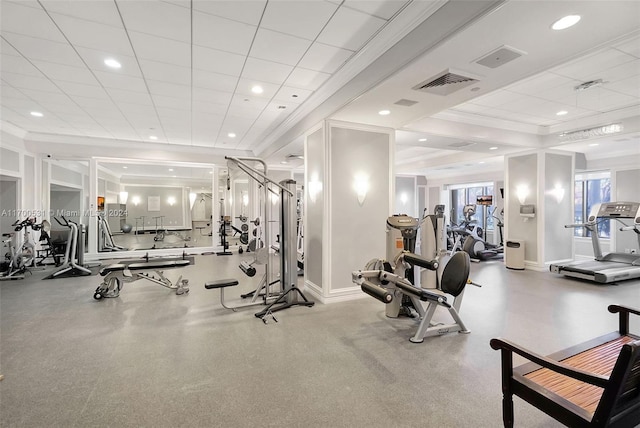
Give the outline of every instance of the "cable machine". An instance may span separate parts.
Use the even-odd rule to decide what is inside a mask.
[[[296,181],[289,179],[277,183],[267,177],[267,165],[262,159],[250,157],[225,157],[227,161],[232,163],[254,180],[261,185],[263,193],[263,201],[267,204],[269,192],[275,192],[270,186],[274,186],[279,189],[280,197],[280,278],[281,290],[278,295],[272,294],[270,287],[278,281],[269,282],[269,266],[267,262],[265,275],[253,294],[251,303],[241,306],[248,306],[261,303],[256,301],[260,293],[264,288],[263,299],[264,304],[269,303],[267,307],[254,315],[262,319],[266,316],[283,309],[298,305],[310,307],[315,303],[308,300],[303,293],[297,286],[297,216]],[[250,162],[257,162],[262,165],[264,173],[248,165],[245,161]],[[264,227],[264,238],[267,246],[270,241],[270,234],[269,227]],[[269,210],[265,208],[265,224],[269,225]],[[266,300],[275,296],[275,300],[270,303]]]

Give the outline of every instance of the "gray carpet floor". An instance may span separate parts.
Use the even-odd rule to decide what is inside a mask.
[[[0,282],[0,374],[0,425],[6,427],[238,427],[259,426],[302,427],[501,427],[500,354],[489,347],[490,338],[504,336],[544,355],[617,329],[617,320],[605,308],[614,302],[640,308],[640,281],[628,281],[609,287],[559,277],[547,272],[506,270],[500,261],[472,264],[472,279],[484,287],[468,287],[460,313],[472,334],[453,334],[427,339],[421,345],[408,342],[417,326],[415,319],[386,319],[383,304],[367,296],[348,302],[293,308],[276,313],[277,320],[265,324],[253,316],[261,307],[248,308],[233,312],[220,307],[218,290],[204,290],[206,280],[234,277],[240,280],[240,286],[226,290],[229,304],[239,300],[239,295],[256,287],[261,273],[252,278],[245,277],[236,266],[249,255],[197,256],[195,265],[164,272],[174,280],[182,273],[190,282],[190,293],[178,297],[172,291],[142,280],[125,285],[120,297],[95,301],[92,295],[101,278],[97,276],[41,281],[51,271],[36,272],[25,280]],[[517,427],[555,427],[560,425],[516,397],[515,418]],[[640,332],[640,320],[633,319],[632,330]],[[435,314],[445,322],[446,312]]]

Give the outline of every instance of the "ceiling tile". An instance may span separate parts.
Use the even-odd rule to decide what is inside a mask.
[[[315,42],[304,56],[299,65],[300,67],[332,74],[348,60],[353,55],[352,51],[347,50]]]
[[[150,93],[153,95],[159,95],[177,98],[184,98],[191,99],[191,85],[183,85],[147,79],[146,81],[149,88]]]
[[[187,43],[191,42],[191,23],[190,10],[169,3],[159,2],[155,2],[151,8],[147,2],[133,1],[123,1],[119,3],[119,9],[127,29],[136,32],[145,33],[163,38],[175,40]]]
[[[636,58],[640,58],[640,35],[633,38],[620,43],[614,46],[615,48],[628,54],[635,56]]]
[[[133,49],[136,55],[140,59],[144,59],[186,67],[191,67],[191,48],[190,44],[168,39],[158,37],[136,32],[129,32]]]
[[[198,113],[205,114],[224,115],[226,112],[228,107],[228,103],[224,104],[212,103],[211,102],[193,101],[192,110],[194,114]]]
[[[144,80],[141,78],[123,75],[117,73],[96,71],[94,73],[102,85],[106,88],[114,88],[131,91],[146,93],[147,89]]]
[[[607,85],[607,89],[621,93],[636,97],[636,98],[640,99],[640,83],[638,77],[633,77],[631,78],[611,83]]]
[[[609,69],[631,61],[635,60],[636,58],[628,54],[615,49],[607,49],[607,50],[573,61],[567,65],[553,69],[553,72],[565,76],[584,81],[594,80],[600,78],[602,73]]]
[[[295,66],[300,60],[311,44],[311,42],[307,40],[260,28],[252,45],[250,55],[252,57]]]
[[[611,110],[626,107],[631,105],[638,104],[638,99],[632,96],[607,89],[603,87],[599,87],[579,92],[576,99],[575,99],[577,107],[601,112],[605,112]],[[573,99],[571,99],[566,101],[569,103],[573,101]]]
[[[53,80],[70,81],[81,84],[89,84],[89,85],[98,83],[93,74],[84,67],[72,67],[64,65],[42,61],[33,61],[36,67],[50,79]]]
[[[154,61],[140,59],[139,62],[145,79],[149,79],[184,85],[190,85],[191,81],[191,69],[187,67],[182,67],[174,65],[162,63]]]
[[[238,107],[244,109],[256,111],[260,112],[267,106],[269,102],[269,98],[262,98],[254,96],[248,95],[237,94],[232,98],[230,105],[232,107]]]
[[[293,69],[294,67],[269,61],[248,57],[241,76],[248,79],[253,79],[276,84],[282,84],[286,79]]]
[[[640,59],[636,59],[634,60],[615,67],[610,68],[600,73],[604,82],[605,87],[611,83],[616,81],[623,80],[634,76],[638,79],[637,81],[640,85]]]
[[[133,56],[128,37],[123,27],[117,27],[101,24],[56,14],[52,16],[65,35],[74,45],[99,50],[111,52],[114,54],[121,54],[129,56]]]
[[[101,100],[108,99],[107,95],[103,88],[98,83],[91,85],[87,85],[61,81],[55,81],[56,85],[60,87],[63,91],[69,95],[73,96],[88,97]]]
[[[0,69],[3,73],[8,72],[35,76],[42,77],[42,73],[36,68],[28,61],[22,57],[2,54],[0,61]]]
[[[314,91],[319,88],[330,76],[329,74],[305,69],[304,68],[296,67],[286,82],[286,85]]]
[[[552,72],[544,72],[507,87],[510,92],[532,95],[538,94],[544,91],[551,90],[560,87],[568,87],[572,88],[580,82],[572,78]]]
[[[282,86],[273,99],[299,104],[304,102],[313,92],[308,90],[286,86]]]
[[[214,16],[199,12],[194,12],[193,17],[193,44],[197,45],[245,55],[248,53],[256,30],[256,27],[242,23]],[[238,3],[238,7],[242,7],[242,3]]]
[[[136,92],[127,90],[123,90],[114,88],[107,88],[107,91],[112,98],[116,104],[120,102],[130,103],[151,106],[152,102],[151,97],[146,93]]]
[[[263,13],[266,4],[266,0],[254,1],[256,0],[234,1],[227,1],[193,0],[193,9],[199,11],[236,21],[252,25],[257,26]]]
[[[186,98],[176,98],[159,95],[154,95],[153,100],[156,107],[162,107],[186,110],[191,111],[191,100]]]
[[[0,88],[0,92],[2,95],[0,101],[4,101],[10,98],[13,99],[17,99],[26,100],[27,98],[21,91],[15,88],[4,83],[3,82]]]
[[[30,89],[58,93],[61,91],[50,81],[43,77],[25,75],[14,73],[2,73],[2,80],[16,88]]]
[[[93,49],[78,47],[77,50],[83,60],[91,70],[115,73],[137,77],[142,77],[136,58],[132,56],[118,55],[114,55],[110,53]],[[109,58],[115,59],[123,66],[119,69],[115,70],[105,65],[104,61]]]
[[[236,76],[240,75],[246,56],[209,48],[193,45],[193,68],[212,72]]]
[[[74,50],[68,43],[61,43],[10,33],[3,33],[3,35],[14,48],[27,58],[34,60],[40,60],[80,67],[84,65]]]
[[[317,40],[319,42],[354,51],[358,51],[386,22],[385,20],[354,10],[341,7],[321,33]]]
[[[0,46],[0,51],[3,56],[21,56],[21,54],[11,45],[3,38],[0,41],[1,45]]]
[[[73,96],[71,97],[76,104],[84,108],[95,108],[105,106],[111,106],[115,107],[110,99],[109,99],[107,94],[105,92],[105,98],[98,98],[78,96]]]
[[[48,0],[40,0],[44,7],[49,13],[55,13],[98,23],[114,26],[121,26],[122,22],[115,2],[107,1],[70,1]]]
[[[66,41],[63,36],[44,10],[24,6],[18,3],[8,2],[3,2],[2,6],[1,23],[0,27],[3,33],[7,32],[21,34],[42,39],[64,43]]]
[[[343,3],[343,7],[354,9],[383,19],[388,20],[404,6],[409,1],[403,0],[391,0],[393,1],[383,0],[374,1],[366,0],[347,0]]]
[[[210,89],[223,92],[234,92],[238,78],[231,76],[208,72],[201,70],[193,70],[193,79],[194,93],[196,92],[195,87]]]
[[[281,1],[269,2],[261,22],[261,28],[271,29],[279,32],[310,40],[314,40],[329,20],[336,10],[338,6],[328,2],[316,0],[308,1]]]
[[[233,94],[232,92],[228,92],[212,90],[211,89],[199,88],[194,87],[192,95],[194,102],[198,102],[211,103],[217,104],[228,105],[232,98]]]

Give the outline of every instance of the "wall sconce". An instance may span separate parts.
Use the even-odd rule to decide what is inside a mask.
[[[247,207],[249,203],[249,197],[247,193],[244,193],[242,196],[242,202],[243,206]]]
[[[132,199],[132,203],[136,206],[138,206],[140,202],[141,201],[139,196],[133,196]]]
[[[311,180],[308,183],[308,191],[310,200],[314,203],[316,202],[317,195],[322,191],[322,182],[319,181],[317,173],[315,173],[311,176]]]
[[[279,199],[279,195],[276,193],[270,193],[270,197],[272,204],[272,205],[276,205]]]
[[[561,203],[563,199],[565,194],[565,190],[564,189],[560,184],[556,184],[554,188],[548,191],[547,193],[555,198],[558,203]]]
[[[197,194],[192,192],[189,193],[190,209],[193,209],[194,204],[197,197]]]
[[[516,188],[516,196],[519,201],[521,205],[524,205],[529,194],[530,193],[528,185],[524,184],[525,185],[518,185]]]
[[[406,205],[408,201],[408,197],[406,193],[403,192],[400,196],[400,200],[403,205]]]
[[[367,175],[360,173],[355,176],[354,181],[354,189],[356,193],[357,197],[358,203],[362,206],[366,197],[367,193],[369,189],[369,180]]]
[[[126,204],[128,199],[128,192],[124,191],[123,191],[119,193],[120,204]]]
[[[175,197],[171,196],[167,198],[167,200],[168,204],[172,206],[175,205],[176,201]]]

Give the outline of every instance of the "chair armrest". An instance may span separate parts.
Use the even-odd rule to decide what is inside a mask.
[[[504,350],[515,353],[539,365],[548,369],[583,382],[591,384],[599,387],[606,388],[609,382],[608,378],[600,375],[573,368],[560,362],[552,360],[528,350],[510,341],[503,339],[491,339],[490,346],[495,350]]]
[[[621,305],[609,305],[608,308],[609,312],[614,313],[619,313],[617,312],[624,313],[631,313],[636,315],[640,315],[640,310],[639,310]]]
[[[620,305],[608,305],[608,311],[612,313],[619,313],[619,333],[625,335],[629,333],[629,314],[640,315],[640,310],[635,309],[628,307]]]

